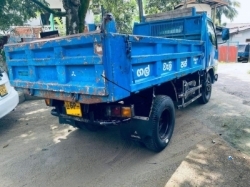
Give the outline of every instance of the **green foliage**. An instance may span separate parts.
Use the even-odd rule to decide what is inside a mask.
[[[43,9],[38,5],[31,0],[0,0],[0,30],[5,31],[9,29],[11,25],[22,25],[28,20],[31,18],[34,18],[38,15],[36,14],[39,10],[39,12],[43,12],[44,9]],[[46,6],[48,5],[45,0],[40,0],[40,2],[44,4]]]
[[[137,0],[93,0],[93,4],[92,4],[91,8],[95,14],[101,14],[100,6],[102,5],[105,10],[105,12],[111,12],[114,16],[116,20],[118,29],[119,32],[124,33],[131,33],[133,21],[139,21],[138,12]],[[175,6],[181,2],[181,0],[143,0],[145,13],[150,14],[162,12],[170,10],[173,10]],[[101,20],[96,17],[95,16],[95,20]]]
[[[240,2],[236,0],[228,0],[228,6],[226,6],[218,7],[216,13],[216,19],[218,20],[218,24],[221,25],[221,20],[223,14],[224,16],[232,21],[233,21],[233,20],[238,14],[237,8],[240,8]]]
[[[117,28],[119,32],[124,33],[131,33],[132,31],[132,24],[134,20],[134,19],[138,13],[137,9],[137,5],[136,0],[93,0],[93,5],[90,7],[95,10],[94,11],[95,13],[99,13],[100,15],[101,11],[96,7],[100,7],[102,4],[106,12],[111,12],[115,18],[117,24]]]
[[[0,30],[5,31],[9,29],[13,25],[22,25],[31,18],[37,17],[37,12],[48,12],[52,13],[57,16],[62,16],[66,14],[64,13],[55,12],[48,7],[48,3],[44,0],[0,0]],[[102,4],[106,12],[111,12],[114,16],[117,23],[118,31],[122,33],[131,33],[133,21],[138,21],[138,11],[137,0],[92,0],[93,4],[91,7],[95,13],[101,13],[100,8]],[[175,6],[179,4],[183,0],[143,0],[144,4],[144,10],[146,14],[151,14],[163,12],[170,10],[173,10]],[[231,20],[236,17],[238,13],[236,9],[240,7],[240,3],[236,0],[228,0],[229,4],[228,6],[218,7],[216,17],[218,21],[218,24],[221,24],[221,17],[224,13],[224,15]],[[88,9],[90,0],[80,0],[81,4],[78,14],[79,20],[79,29],[81,33],[84,27],[84,22],[87,10]],[[63,0],[63,5],[68,0]],[[201,2],[203,0],[197,0],[197,2]]]
[[[144,0],[145,8],[145,13],[148,14],[152,14],[159,13],[171,10],[174,10],[174,7],[179,4],[179,3],[183,1],[181,0]]]

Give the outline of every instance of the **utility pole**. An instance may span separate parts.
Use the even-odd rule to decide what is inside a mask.
[[[184,0],[184,8],[187,8],[187,0]]]
[[[214,25],[216,21],[217,8],[217,5],[215,5],[214,7],[213,16],[213,20],[212,18]]]
[[[138,0],[139,13],[140,21],[141,22],[143,22],[143,15],[144,17],[143,12],[143,4],[142,0]]]

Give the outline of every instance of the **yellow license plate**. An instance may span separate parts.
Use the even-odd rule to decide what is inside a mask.
[[[8,93],[6,88],[5,85],[0,85],[0,97],[3,97],[7,95]]]
[[[82,114],[81,107],[80,103],[75,102],[71,102],[65,101],[66,114],[67,113],[69,115],[75,116],[82,117]]]

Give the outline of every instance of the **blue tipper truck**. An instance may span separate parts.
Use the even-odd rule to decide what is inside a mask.
[[[158,152],[162,150],[169,144],[175,125],[175,108],[183,108],[196,100],[203,104],[207,103],[211,97],[212,85],[218,78],[216,71],[218,55],[215,27],[205,13],[198,15],[194,8],[172,11],[165,13],[141,17],[142,22],[134,24],[133,35],[117,34],[115,21],[111,14],[107,14],[104,19],[101,31],[94,31],[88,33],[35,41],[27,43],[12,44],[4,46],[11,84],[19,90],[34,96],[45,98],[46,104],[53,107],[51,114],[58,117],[61,124],[69,124],[80,128],[84,126],[88,129],[94,131],[102,126],[119,125],[122,137],[142,142],[148,149]],[[223,39],[228,40],[228,30],[223,29]]]

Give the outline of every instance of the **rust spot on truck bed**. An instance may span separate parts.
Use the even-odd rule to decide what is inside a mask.
[[[47,91],[40,91],[41,95],[39,97],[54,99],[64,101],[68,101],[73,102],[75,101],[71,94],[66,93],[62,92],[58,93],[59,92]],[[80,94],[79,100],[76,101],[85,104],[95,104],[104,102],[101,97],[97,96],[90,96]]]
[[[103,49],[102,44],[95,43],[94,46],[94,53],[98,55],[98,56],[102,56],[103,54]]]
[[[134,39],[139,42],[143,37],[138,36],[134,36]]]

